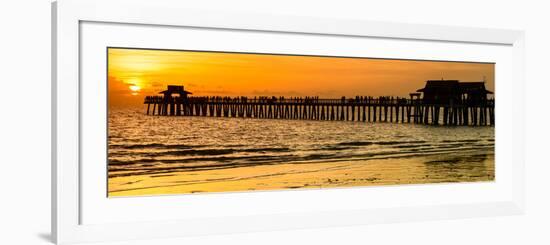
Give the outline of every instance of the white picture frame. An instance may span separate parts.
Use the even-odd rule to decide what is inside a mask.
[[[164,0],[157,1],[137,0],[132,1],[63,0],[52,3],[52,212],[52,238],[58,244],[81,242],[106,241],[133,239],[149,239],[182,236],[304,228],[362,224],[370,224],[520,214],[524,211],[524,65],[524,32],[516,30],[504,30],[350,20],[342,20],[289,16],[271,16],[248,13],[199,11],[186,9],[184,2]],[[86,224],[82,222],[82,191],[81,144],[82,110],[80,97],[83,92],[81,85],[81,24],[86,23],[116,23],[136,25],[200,28],[215,30],[233,30],[274,33],[293,33],[303,35],[334,36],[359,38],[363,37],[402,40],[413,40],[492,45],[505,45],[511,49],[511,83],[506,85],[515,95],[512,109],[507,111],[511,130],[501,133],[510,139],[510,178],[504,194],[493,200],[466,200],[462,202],[426,205],[405,204],[383,208],[356,208],[344,210],[283,213],[274,212],[254,215],[195,217],[191,219],[179,219],[151,221],[117,222]],[[322,195],[337,195],[343,189],[334,189]],[[265,192],[258,194],[266,198],[278,194],[274,192]],[[424,186],[415,186],[414,188],[429,188]],[[157,200],[166,201],[169,197]]]

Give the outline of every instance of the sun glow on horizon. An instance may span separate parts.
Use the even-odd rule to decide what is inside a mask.
[[[128,87],[130,88],[129,89],[134,92],[137,92],[141,90],[141,89],[142,88],[137,85],[132,85]]]

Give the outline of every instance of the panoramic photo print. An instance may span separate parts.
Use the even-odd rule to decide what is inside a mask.
[[[107,51],[108,129],[107,149],[108,197],[300,189],[461,182],[495,181],[495,113],[495,63],[414,60],[300,55],[122,48],[109,47]]]

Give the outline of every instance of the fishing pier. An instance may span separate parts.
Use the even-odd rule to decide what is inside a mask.
[[[193,116],[274,119],[299,120],[348,121],[402,123],[410,123],[432,125],[492,126],[495,122],[494,105],[494,99],[488,99],[486,95],[493,93],[485,89],[484,82],[478,82],[462,83],[456,80],[435,80],[427,82],[425,87],[409,94],[408,98],[381,96],[382,97],[358,96],[351,98],[327,99],[315,97],[252,97],[190,96],[190,92],[184,90],[183,86],[177,86],[169,85],[167,90],[160,92],[160,96],[146,96],[144,102],[147,106],[146,114],[164,116]]]

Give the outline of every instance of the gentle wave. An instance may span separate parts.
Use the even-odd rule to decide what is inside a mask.
[[[356,141],[352,142],[343,142],[338,144],[338,145],[353,146],[357,146],[376,145],[390,145],[407,144],[426,143],[426,141],[372,141],[374,142],[366,141]]]
[[[195,145],[175,144],[170,144],[151,143],[149,144],[112,144],[109,146],[113,149],[119,148],[124,149],[143,149],[152,148],[171,149],[187,149],[197,147],[201,147],[201,145]]]
[[[226,149],[198,149],[176,150],[165,151],[151,152],[129,152],[125,151],[121,152],[115,152],[109,153],[109,157],[127,156],[128,154],[132,154],[132,156],[146,156],[150,157],[167,156],[206,156],[225,155],[239,153],[259,153],[282,152],[288,152],[292,151],[288,148],[253,148],[245,149],[230,148]]]
[[[171,173],[177,171],[186,171],[191,172],[196,171],[215,170],[265,165],[282,164],[306,164],[324,162],[353,161],[379,159],[405,158],[431,155],[438,154],[446,154],[454,152],[447,150],[431,150],[422,152],[414,151],[408,151],[368,154],[344,155],[338,157],[328,154],[313,154],[305,156],[297,156],[293,155],[277,156],[245,157],[219,157],[203,159],[167,159],[162,160],[156,159],[140,159],[117,163],[113,162],[109,167],[109,177],[116,177],[134,175],[147,175],[165,173]],[[474,154],[477,152],[483,152],[484,148],[471,148],[469,149],[462,149],[462,153]],[[154,162],[159,164],[147,165],[137,165],[135,168],[129,167],[135,164],[141,164],[148,162]],[[122,168],[116,168],[116,166],[122,166]],[[184,163],[195,163],[188,165]]]
[[[392,157],[392,156],[399,157],[404,154],[415,153],[416,155],[423,154],[431,154],[441,152],[455,152],[484,149],[492,149],[493,145],[465,147],[455,148],[457,147],[434,146],[416,145],[416,146],[396,148],[400,150],[392,151],[365,152],[359,151],[353,151],[349,152],[340,151],[336,151],[321,153],[313,153],[305,154],[299,151],[291,151],[287,149],[279,152],[289,153],[290,154],[268,155],[264,154],[247,156],[239,155],[222,154],[212,155],[204,155],[200,157],[188,157],[172,158],[172,156],[197,156],[186,154],[177,154],[162,152],[151,154],[147,153],[141,155],[137,154],[134,156],[141,156],[141,157],[128,160],[111,159],[109,162],[110,166],[119,166],[149,163],[168,164],[190,164],[203,163],[207,165],[217,162],[231,163],[238,167],[238,164],[262,163],[285,163],[324,160],[335,160],[361,158],[361,159],[376,158],[381,156]]]

